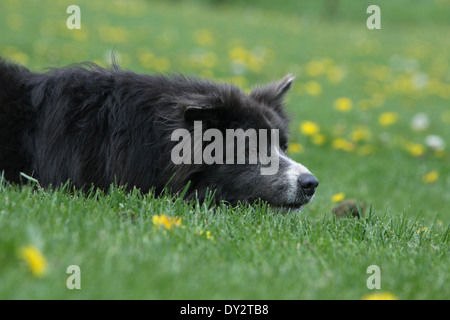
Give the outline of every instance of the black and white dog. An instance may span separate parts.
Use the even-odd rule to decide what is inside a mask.
[[[190,199],[196,196],[202,201],[208,189],[215,192],[216,199],[236,204],[240,201],[250,202],[260,199],[275,207],[300,208],[311,200],[319,181],[302,165],[288,158],[285,153],[288,145],[287,117],[283,108],[283,100],[294,79],[290,76],[272,84],[254,89],[249,95],[232,85],[188,78],[181,76],[144,75],[122,70],[115,66],[105,69],[92,64],[50,70],[46,73],[34,73],[23,67],[0,59],[0,169],[7,180],[18,183],[22,172],[37,179],[41,186],[58,186],[70,180],[77,188],[94,185],[105,190],[113,183],[139,188],[144,192],[154,189],[157,194],[166,188],[179,193],[190,182],[185,197]],[[231,129],[246,134],[249,130],[275,132],[275,136],[266,133],[265,138],[267,152],[263,154],[261,142],[252,144],[247,133],[239,145],[229,148],[229,141],[220,147],[219,134],[227,135]],[[256,155],[256,161],[233,162],[225,151],[237,151],[243,149],[245,161]],[[207,149],[209,144],[210,156],[220,161],[212,162],[193,159]],[[276,162],[276,171],[271,174],[262,174],[262,168],[268,165],[268,157]],[[193,139],[182,144],[182,135],[173,135],[178,129],[188,133]],[[198,127],[200,131],[200,143],[195,135]],[[188,153],[184,147],[192,147],[194,152]],[[184,156],[176,160],[177,150]],[[205,135],[209,129],[213,134]],[[215,142],[215,150],[210,149]]]

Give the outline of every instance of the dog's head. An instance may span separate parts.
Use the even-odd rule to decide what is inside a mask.
[[[235,204],[241,201],[253,202],[258,199],[268,202],[272,206],[299,210],[312,199],[319,182],[305,166],[290,159],[286,154],[288,143],[288,118],[284,109],[284,97],[293,84],[294,76],[288,75],[280,81],[255,89],[249,94],[244,93],[236,87],[224,84],[216,85],[205,83],[204,93],[193,94],[181,100],[185,127],[171,136],[172,140],[176,142],[172,147],[172,161],[176,172],[174,182],[181,187],[190,181],[189,197],[197,196],[202,199],[207,190],[216,190],[216,198]]]

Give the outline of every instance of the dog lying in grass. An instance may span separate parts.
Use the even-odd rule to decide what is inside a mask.
[[[0,59],[0,169],[8,181],[20,183],[22,173],[37,179],[41,186],[59,186],[69,180],[77,189],[92,185],[104,189],[115,183],[146,192],[153,189],[157,194],[167,188],[176,194],[182,192],[186,200],[198,197],[201,202],[209,190],[214,192],[214,198],[235,205],[240,201],[251,202],[260,199],[275,207],[299,209],[311,200],[319,183],[307,168],[287,157],[288,135],[288,121],[283,101],[294,80],[290,75],[277,82],[255,89],[247,95],[235,86],[180,76],[145,75],[123,70],[116,66],[108,70],[91,63],[63,68],[52,69],[45,73],[36,73],[15,64]]]

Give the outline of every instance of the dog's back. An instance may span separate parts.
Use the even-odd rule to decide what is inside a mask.
[[[28,92],[25,88],[26,84],[24,80],[31,72],[24,67],[10,63],[0,58],[0,172],[3,170],[6,179],[13,182],[18,182],[20,178],[19,172],[24,172],[29,174],[30,162],[30,158],[27,154],[23,145],[24,141],[24,136],[32,130],[34,113],[29,104]]]
[[[112,183],[116,182],[121,185],[135,186],[146,191],[153,187],[161,188],[166,184],[170,177],[161,178],[161,165],[167,165],[167,159],[161,160],[161,145],[165,145],[169,128],[165,128],[165,121],[157,121],[154,110],[159,109],[162,118],[173,114],[173,104],[164,101],[161,97],[171,91],[184,91],[187,81],[178,81],[161,76],[153,76],[141,75],[121,70],[117,67],[105,69],[89,63],[63,68],[54,68],[45,73],[31,72],[25,68],[0,59],[0,170],[8,181],[20,183],[20,171],[39,180],[41,186],[53,185],[58,186],[69,180],[77,187],[94,185],[101,188],[107,188]]]

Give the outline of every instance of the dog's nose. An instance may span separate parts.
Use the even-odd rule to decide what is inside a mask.
[[[299,177],[299,185],[308,196],[312,196],[314,194],[315,190],[319,184],[318,180],[314,175],[310,174],[304,174]]]

